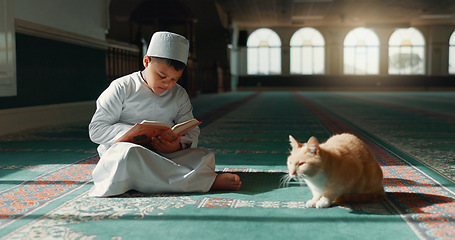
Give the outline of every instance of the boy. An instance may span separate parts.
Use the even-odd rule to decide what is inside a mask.
[[[127,131],[136,123],[146,120],[166,122],[171,126],[193,118],[192,107],[187,93],[177,82],[182,75],[188,59],[189,44],[187,39],[180,35],[168,32],[156,32],[152,37],[147,53],[143,60],[144,70],[127,75],[113,81],[97,100],[97,108],[89,126],[89,134],[92,141],[99,144],[98,151],[100,159],[92,174],[94,185],[90,192],[90,196],[100,197],[118,195],[132,189],[148,193],[175,192],[206,192],[210,190],[238,190],[242,184],[238,175],[227,173],[217,175],[214,170],[215,166],[214,154],[202,148],[197,148],[198,138],[200,131],[198,127],[194,128],[184,136],[171,142],[161,138],[153,138],[151,143],[153,150],[131,143],[121,142],[111,145],[118,138]]]

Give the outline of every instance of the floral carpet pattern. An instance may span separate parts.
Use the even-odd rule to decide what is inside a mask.
[[[132,191],[112,198],[91,198],[86,195],[91,186],[91,172],[98,160],[94,146],[86,137],[86,125],[78,124],[57,128],[40,129],[4,137],[0,142],[0,239],[146,239],[225,239],[232,236],[241,239],[261,238],[266,239],[291,238],[304,231],[309,239],[455,239],[455,185],[453,179],[453,155],[455,147],[453,102],[455,93],[401,93],[375,92],[367,93],[345,92],[239,92],[193,98],[195,116],[205,124],[201,126],[200,145],[216,153],[217,172],[234,172],[241,176],[243,186],[239,192],[213,192],[197,194],[148,194]],[[307,209],[303,203],[312,196],[306,186],[291,182],[288,187],[280,186],[281,179],[286,173],[285,161],[289,150],[287,139],[289,134],[303,141],[314,135],[323,140],[338,132],[350,132],[359,136],[371,147],[382,167],[387,198],[380,202],[338,205],[328,209]],[[327,234],[316,230],[322,225],[330,230]]]

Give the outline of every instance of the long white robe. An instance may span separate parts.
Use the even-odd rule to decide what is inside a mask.
[[[115,80],[110,85],[100,96],[97,101],[97,108],[89,126],[89,134],[92,141],[99,144],[98,151],[100,159],[92,174],[94,185],[89,195],[99,197],[117,195],[132,189],[148,193],[163,192],[205,192],[209,190],[216,176],[214,154],[208,151],[197,147],[198,138],[200,131],[198,127],[194,128],[181,139],[181,143],[190,148],[169,154],[160,154],[138,145],[130,143],[120,143],[112,144],[119,137],[127,131],[136,123],[146,120],[167,122],[170,126],[193,118],[192,107],[188,95],[184,89],[177,84],[171,89],[160,95],[155,94],[148,86],[142,78],[140,72],[136,72]]]

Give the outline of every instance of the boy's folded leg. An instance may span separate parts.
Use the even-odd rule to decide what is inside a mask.
[[[210,190],[217,177],[215,170],[215,162],[213,153],[204,149],[199,148],[182,150],[174,153],[161,155],[136,144],[128,143],[117,143],[105,152],[93,172],[93,180],[95,185],[90,192],[90,196],[95,196],[100,197],[118,195],[132,189],[147,193],[180,192],[206,192]]]

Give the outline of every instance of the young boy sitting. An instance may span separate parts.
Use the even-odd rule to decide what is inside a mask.
[[[92,174],[94,185],[90,192],[90,196],[100,197],[118,195],[133,189],[139,191],[147,193],[182,192],[206,192],[210,190],[238,190],[241,185],[239,175],[229,173],[216,174],[214,153],[197,147],[200,131],[198,127],[194,128],[184,136],[172,141],[168,141],[162,138],[153,138],[151,144],[153,148],[149,149],[137,144],[125,142],[113,143],[136,123],[146,120],[163,122],[173,125],[189,120],[193,118],[192,107],[188,94],[177,82],[182,75],[188,59],[189,45],[188,40],[180,35],[168,32],[156,32],[152,37],[146,55],[143,59],[144,70],[133,73],[114,80],[110,85],[97,99],[97,108],[89,126],[89,134],[92,141],[99,144],[98,151],[100,159]]]

